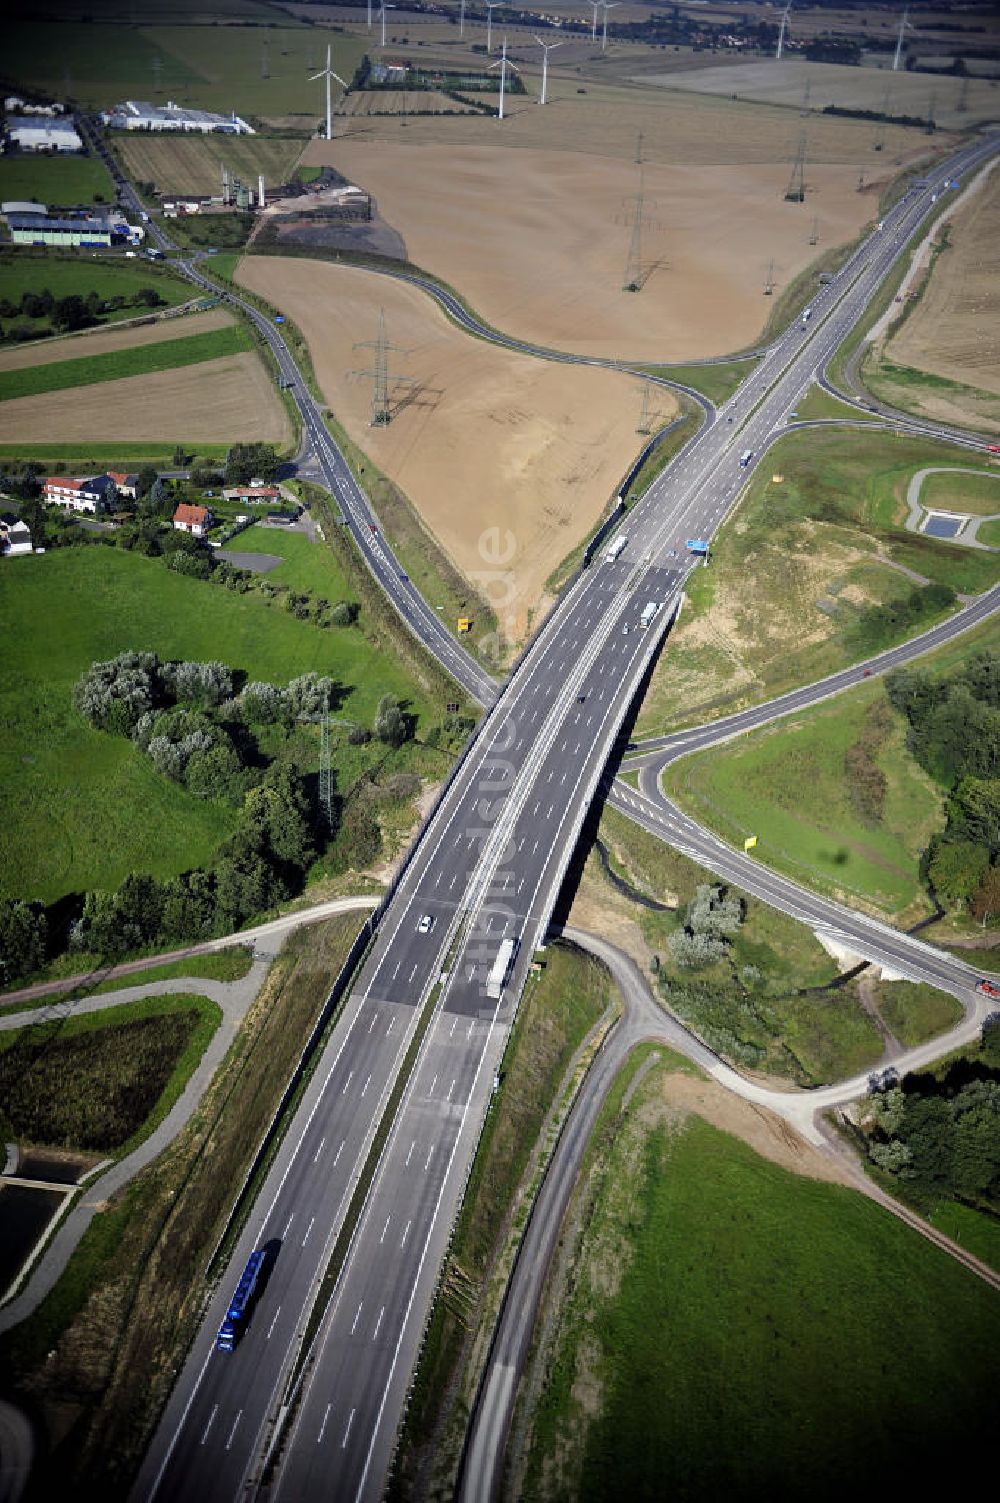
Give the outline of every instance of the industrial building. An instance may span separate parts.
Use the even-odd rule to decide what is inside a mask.
[[[37,246],[84,247],[110,247],[116,245],[139,245],[144,237],[143,228],[130,224],[121,213],[114,211],[101,215],[96,215],[84,210],[67,212],[61,215],[50,215],[44,209],[40,212],[7,212],[5,216],[13,244]]]
[[[60,153],[80,153],[83,149],[83,143],[71,120],[40,117],[8,116],[5,125],[5,132],[8,144],[22,151],[54,151]]]
[[[129,101],[101,114],[100,120],[112,130],[181,131],[206,133],[217,132],[236,135],[255,133],[252,127],[233,111],[231,115],[221,115],[206,111],[183,107],[172,101],[161,107],[145,101]]]

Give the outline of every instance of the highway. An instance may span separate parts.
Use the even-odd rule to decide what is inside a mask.
[[[625,553],[582,574],[564,594],[481,725],[437,809],[424,829],[289,1131],[178,1381],[137,1483],[135,1497],[236,1499],[259,1482],[267,1455],[278,1465],[271,1492],[287,1500],[380,1497],[434,1289],[525,973],[543,936],[579,831],[633,698],[659,645],[689,568],[684,539],[711,536],[746,482],[740,451],[762,454],[797,399],[859,316],[896,255],[929,210],[929,193],[903,200],[815,302],[812,319],[792,327],[776,342],[716,422],[705,426],[629,513]],[[275,1262],[246,1337],[231,1357],[213,1352],[214,1333],[249,1249],[266,1244],[276,1248]],[[311,1344],[305,1346],[307,1318],[353,1195],[365,1198],[334,1293]],[[865,950],[873,932],[902,974],[937,975],[922,946],[855,914]],[[499,998],[486,995],[485,981],[503,938],[521,941],[509,983]],[[952,176],[996,149],[980,141],[943,168]],[[647,601],[660,607],[648,627],[639,625]],[[634,817],[657,820],[638,799]],[[941,956],[951,978],[963,968]],[[406,1078],[398,1106],[393,1088]],[[387,1136],[375,1144],[384,1117]]]

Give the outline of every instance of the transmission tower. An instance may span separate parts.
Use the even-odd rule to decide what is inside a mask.
[[[963,113],[967,111],[967,104],[969,81],[968,74],[962,78],[956,105],[956,112]]]
[[[810,231],[809,240],[809,245],[817,245],[819,238],[818,221],[818,217],[814,216],[812,220]]]
[[[640,165],[638,192],[623,201],[624,216],[621,221],[631,226],[631,234],[622,286],[622,290],[636,292],[641,290],[651,268],[644,268],[642,250],[643,230],[659,227],[648,217],[642,169]]]
[[[873,144],[873,149],[880,152],[884,149],[889,113],[890,115],[891,97],[890,90],[886,89],[882,105],[882,117],[877,126],[875,138]]]
[[[637,140],[635,161],[637,165],[641,166],[643,162],[643,131],[638,131]]]
[[[320,759],[319,776],[319,802],[325,816],[328,829],[333,830],[333,783],[329,708],[327,707],[321,721]]]
[[[807,78],[804,85],[802,105],[800,112],[801,116],[807,116],[811,111],[810,103],[811,89],[811,80]]]
[[[644,381],[642,385],[642,401],[639,419],[636,430],[637,434],[646,435],[651,434],[654,418],[659,415],[653,411],[652,400],[652,383]]]
[[[866,186],[864,170],[862,170],[859,175],[856,191],[860,193],[864,191]]]
[[[769,260],[763,292],[765,296],[772,296],[775,284],[774,275],[774,261],[773,258]]]
[[[269,60],[268,41],[265,37],[261,45],[261,79],[266,81],[269,77]]]
[[[936,105],[936,97],[933,91],[931,92],[928,105],[928,114],[924,133],[929,135],[934,134],[936,127],[935,119]]]
[[[797,202],[805,202],[805,183],[804,176],[806,152],[806,136],[804,132],[800,134],[795,160],[793,165],[789,183],[784,196],[786,201]]]
[[[350,374],[367,377],[373,381],[370,427],[385,426],[392,420],[389,399],[389,383],[409,385],[414,384],[411,378],[395,374],[390,377],[387,358],[389,352],[408,353],[404,348],[391,344],[386,336],[384,309],[380,309],[377,338],[373,341],[363,341],[355,344],[354,349],[369,348],[375,350],[375,362],[372,368],[354,371]]]

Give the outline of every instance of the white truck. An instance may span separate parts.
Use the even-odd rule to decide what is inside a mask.
[[[519,946],[518,936],[509,936],[502,941],[488,977],[485,990],[488,997],[495,999],[500,999]]]
[[[644,607],[640,616],[640,627],[645,628],[649,626],[660,610],[661,603],[651,599]]]
[[[629,540],[627,535],[621,535],[612,542],[606,551],[605,556],[605,562],[612,563],[617,560],[628,545]]]
[[[740,457],[739,463],[741,468],[746,468],[749,464],[753,456],[753,451],[750,449],[746,449]]]
[[[802,327],[806,326],[812,314],[812,309],[811,306],[804,308],[801,318]]]

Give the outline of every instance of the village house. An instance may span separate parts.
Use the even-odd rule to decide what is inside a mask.
[[[33,551],[29,529],[22,520],[12,520],[0,519],[0,556],[14,556],[29,554]]]
[[[249,504],[264,504],[272,506],[280,503],[281,497],[280,491],[276,488],[264,485],[251,485],[228,487],[222,491],[224,499],[237,501]]]
[[[114,481],[109,475],[103,474],[91,478],[81,477],[51,476],[44,481],[43,493],[45,502],[73,510],[96,514],[112,506],[117,494]]]
[[[119,497],[132,500],[136,499],[136,489],[139,475],[131,473],[107,471],[108,476],[113,482],[117,490]]]
[[[204,537],[213,524],[214,519],[210,509],[202,506],[186,503],[180,503],[173,516],[173,525],[175,529],[185,531],[196,537]]]

